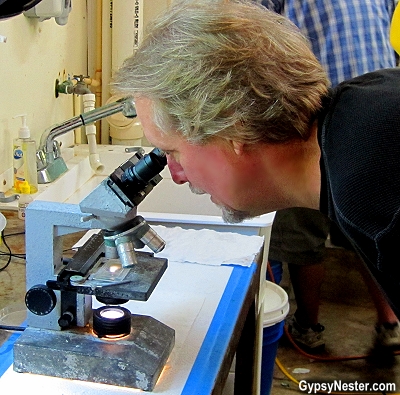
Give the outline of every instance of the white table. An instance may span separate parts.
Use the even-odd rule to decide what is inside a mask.
[[[147,302],[129,302],[125,305],[135,314],[148,314],[176,330],[176,344],[164,370],[153,392],[174,395],[205,394],[220,393],[227,377],[235,352],[240,375],[236,375],[235,390],[237,394],[254,393],[254,368],[257,364],[255,351],[256,333],[256,296],[258,292],[260,265],[253,263],[250,267],[234,266],[213,266],[173,262],[169,262],[169,267]],[[19,336],[16,332],[0,349],[0,387],[13,389],[13,393],[21,394],[25,393],[47,395],[71,395],[76,394],[87,395],[100,393],[110,395],[130,394],[143,391],[113,386],[23,373],[17,373],[12,370],[12,345]]]

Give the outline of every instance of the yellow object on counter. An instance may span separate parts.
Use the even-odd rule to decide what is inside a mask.
[[[21,189],[21,193],[18,202],[18,218],[24,220],[25,220],[26,210],[27,206],[33,201],[33,198],[29,195],[32,193],[32,189],[30,185],[29,185],[27,181],[24,181],[20,183]]]
[[[400,55],[400,3],[398,3],[396,7],[392,18],[390,30],[390,42],[395,51]]]

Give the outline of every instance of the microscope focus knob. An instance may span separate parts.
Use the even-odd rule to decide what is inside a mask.
[[[57,300],[56,296],[53,290],[47,286],[42,284],[31,287],[27,292],[25,296],[25,303],[27,307],[32,313],[40,316],[49,314],[54,308],[56,304]]]

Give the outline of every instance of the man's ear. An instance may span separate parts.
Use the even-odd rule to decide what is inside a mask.
[[[234,151],[237,155],[242,155],[244,151],[244,143],[236,141],[237,140],[231,140],[232,142],[233,147]]]

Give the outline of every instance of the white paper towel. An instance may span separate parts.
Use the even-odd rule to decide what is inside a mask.
[[[230,232],[219,232],[209,229],[194,230],[192,229],[184,229],[180,227],[167,227],[160,225],[152,225],[152,229],[166,242],[166,246],[163,251],[154,255],[158,257],[166,258],[172,261],[194,263],[210,265],[234,265],[249,266],[253,262],[256,255],[260,250],[263,245],[264,237],[255,235],[251,236]],[[99,233],[98,228],[87,232],[72,248],[77,248],[83,245],[93,233]],[[147,246],[142,251],[152,252]]]
[[[185,262],[212,265],[230,264],[235,265],[249,266],[254,260],[255,255],[259,252],[264,242],[264,238],[260,236],[251,236],[230,232],[219,232],[208,229],[195,230],[178,227],[169,228],[161,225],[151,226],[166,243],[164,250],[156,254],[157,257],[161,257],[178,262]]]

